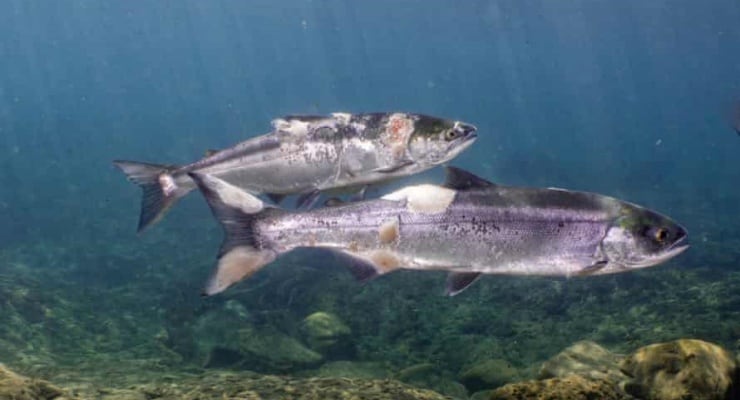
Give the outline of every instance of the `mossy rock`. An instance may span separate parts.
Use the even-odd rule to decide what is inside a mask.
[[[614,383],[606,380],[595,380],[576,375],[573,375],[561,378],[554,378],[543,380],[532,380],[508,384],[490,392],[489,400],[530,400],[534,399],[541,400],[623,400],[632,399],[632,397],[622,393]]]
[[[615,382],[619,382],[627,377],[619,370],[619,364],[624,357],[610,352],[596,343],[589,341],[578,341],[542,364],[538,376],[539,379],[544,379],[560,377],[564,377],[575,374],[592,379],[608,379]]]
[[[152,383],[137,385],[130,385],[125,389],[101,389],[91,392],[87,398],[98,398],[102,400],[139,400],[147,399],[170,400],[345,400],[367,399],[372,400],[450,400],[450,398],[429,390],[415,388],[393,380],[374,380],[339,378],[312,378],[304,379],[270,375],[258,376],[247,373],[228,371],[210,371],[205,374],[179,380],[175,384],[164,382],[152,377]]]
[[[403,369],[394,376],[395,379],[414,386],[428,388],[440,393],[456,398],[468,398],[468,390],[464,385],[449,378],[445,372],[432,363],[419,363]]]
[[[681,399],[706,400],[737,399],[738,369],[733,355],[717,345],[699,340],[689,339],[682,339],[675,341],[650,345],[639,349],[623,361],[621,365],[622,370],[632,378],[623,386],[627,392],[637,397],[649,400],[677,400]]]
[[[249,398],[268,400],[288,399],[305,400],[327,400],[331,399],[344,400],[364,399],[381,400],[441,400],[449,398],[432,391],[412,387],[393,380],[367,380],[336,378],[314,378],[302,380],[280,378],[276,377],[265,377],[248,383],[244,388],[245,390],[237,392],[238,396],[228,397],[236,399]],[[249,397],[250,393],[259,397]]]
[[[507,361],[502,359],[489,359],[475,364],[466,369],[460,374],[459,379],[471,393],[487,389],[493,389],[514,381],[519,378],[519,371]]]
[[[307,371],[304,373],[313,377],[353,378],[366,379],[382,379],[389,378],[391,374],[385,364],[377,362],[336,361],[323,363],[320,368],[315,370]]]
[[[4,365],[0,364],[0,399],[23,400],[72,400],[72,397],[66,397],[64,391],[45,381],[29,378],[19,375],[8,369]]]
[[[326,312],[315,312],[304,319],[301,324],[301,329],[305,337],[306,342],[310,348],[325,355],[340,353],[344,350],[348,350],[350,336],[351,330],[340,318],[333,314]]]
[[[242,364],[249,369],[268,372],[287,372],[315,367],[323,360],[322,355],[308,348],[294,338],[273,329],[244,328],[238,331],[239,343],[238,347],[244,358]]]

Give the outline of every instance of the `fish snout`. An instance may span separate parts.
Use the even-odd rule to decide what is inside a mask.
[[[670,248],[683,247],[688,247],[689,243],[688,236],[688,231],[684,227],[679,225],[677,228],[674,240]]]
[[[477,128],[473,125],[461,122],[458,122],[455,127],[455,129],[459,132],[460,132],[462,137],[473,137],[477,136],[476,132]]]

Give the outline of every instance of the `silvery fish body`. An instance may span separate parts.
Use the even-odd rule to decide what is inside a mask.
[[[377,199],[301,212],[291,212],[266,206],[254,197],[216,178],[200,175],[194,176],[217,218],[225,227],[226,235],[216,272],[206,288],[206,294],[218,293],[230,285],[248,276],[281,254],[300,247],[315,247],[328,249],[344,256],[357,277],[366,279],[401,268],[450,271],[447,292],[452,295],[460,292],[482,274],[566,276],[614,273],[660,264],[688,248],[686,230],[666,217],[638,206],[602,195],[556,189],[514,188],[495,185],[463,170],[448,167],[448,178],[445,186],[427,185],[410,186]]]
[[[274,120],[272,132],[245,141],[225,150],[219,151],[191,164],[179,167],[171,167],[127,161],[113,162],[133,181],[140,185],[144,191],[139,226],[139,231],[156,222],[172,204],[196,187],[188,173],[207,174],[224,180],[252,193],[265,193],[277,201],[286,195],[300,194],[299,204],[308,204],[315,200],[320,192],[340,188],[357,188],[421,172],[452,159],[473,143],[476,137],[476,128],[469,124],[419,114],[397,113],[379,113],[357,114],[335,113],[328,116],[291,116]]]

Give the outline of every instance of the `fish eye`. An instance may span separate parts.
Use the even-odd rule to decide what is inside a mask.
[[[458,135],[457,131],[453,130],[446,130],[444,134],[444,139],[448,141],[450,141],[456,138]]]
[[[654,233],[654,237],[657,242],[660,243],[664,242],[667,239],[668,235],[668,230],[664,228],[658,228]]]

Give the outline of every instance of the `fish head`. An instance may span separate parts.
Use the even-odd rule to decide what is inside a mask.
[[[626,270],[642,268],[658,265],[676,256],[684,251],[689,247],[688,234],[685,228],[667,217],[647,209],[629,204],[623,207],[621,214],[608,229],[600,247],[601,257],[606,259],[607,263],[601,273],[620,272]]]
[[[407,154],[414,163],[425,166],[432,166],[444,163],[454,158],[471,145],[477,137],[476,126],[459,121],[455,121],[422,115],[418,115],[416,119],[413,132],[409,137],[407,145]]]

